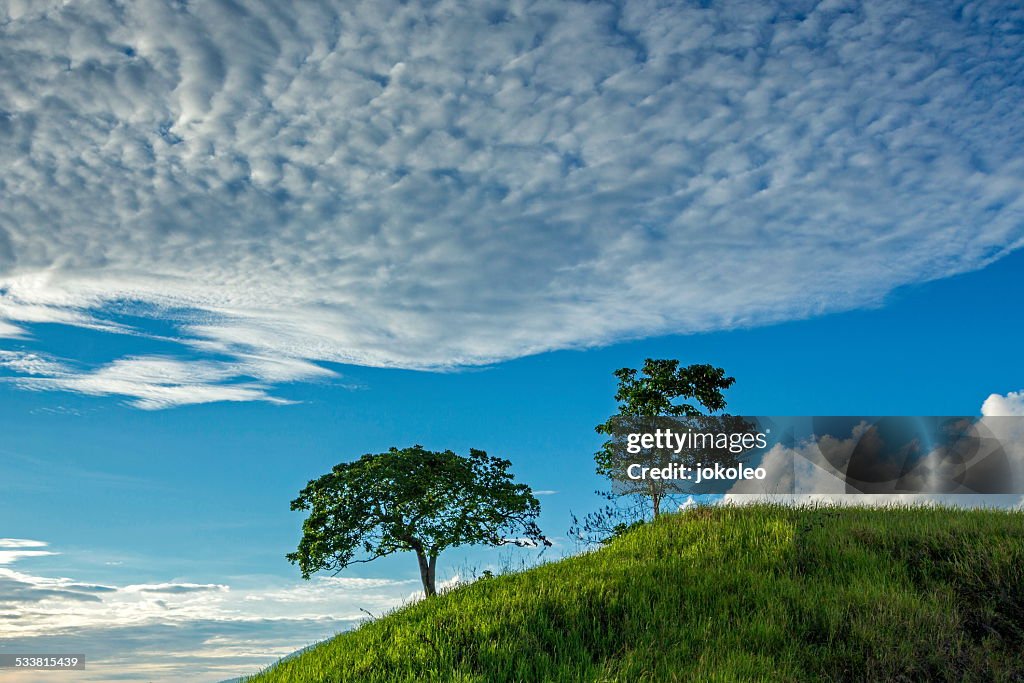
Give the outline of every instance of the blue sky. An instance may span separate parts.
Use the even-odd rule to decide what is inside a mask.
[[[170,597],[171,622],[127,600],[115,610],[89,617],[73,639],[54,628],[39,638],[13,638],[9,647],[67,646],[108,658],[121,648],[140,679],[152,675],[159,658],[132,649],[190,654],[183,664],[216,680],[343,628],[365,607],[375,613],[410,596],[418,587],[414,559],[400,556],[346,572],[343,576],[404,583],[304,586],[283,556],[297,541],[301,516],[287,505],[304,483],[341,459],[417,442],[436,448],[483,448],[513,460],[517,475],[542,494],[542,527],[559,542],[551,556],[573,550],[564,538],[571,511],[586,512],[598,506],[592,454],[601,441],[591,428],[614,408],[614,368],[639,365],[649,356],[718,363],[738,378],[728,395],[731,411],[748,414],[977,414],[991,394],[1007,396],[1024,387],[1024,366],[1019,359],[1020,317],[1007,314],[1007,304],[1024,295],[1024,257],[1017,253],[978,272],[900,290],[880,307],[763,327],[687,336],[665,336],[584,351],[551,352],[477,369],[444,373],[338,366],[339,380],[286,386],[280,393],[296,404],[222,403],[143,412],[119,399],[21,390],[7,381],[0,391],[4,493],[0,506],[6,537],[45,540],[37,549],[56,555],[22,558],[8,565],[39,590],[41,580],[71,576],[75,583],[113,587],[149,586],[152,600]],[[466,570],[535,559],[531,551],[454,552],[443,558],[442,575],[468,574]],[[87,346],[96,333],[40,325],[26,346]],[[215,660],[226,646],[210,638],[223,634],[244,644],[237,659]],[[293,617],[283,624],[260,621],[280,613]],[[73,614],[83,609],[72,601],[62,608]],[[220,621],[208,622],[211,603]]]
[[[301,517],[287,508],[300,487],[341,459],[415,443],[463,451],[473,446],[512,459],[518,476],[542,493],[542,528],[563,537],[571,513],[594,508],[593,427],[614,409],[612,370],[658,356],[719,364],[737,379],[728,408],[745,414],[1018,414],[1024,412],[1020,301],[1024,291],[1024,15],[1004,3],[904,2],[342,3],[109,3],[90,1],[0,7],[0,568],[0,648],[81,650],[99,661],[81,680],[162,680],[227,678],[354,623],[416,593],[415,563],[401,556],[306,585],[282,557],[296,544]],[[526,556],[493,551],[442,557],[446,575]]]

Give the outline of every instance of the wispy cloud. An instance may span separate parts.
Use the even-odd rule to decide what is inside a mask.
[[[10,549],[11,548],[36,548],[48,546],[47,542],[27,539],[0,538],[0,548]]]
[[[9,370],[26,375],[60,375],[68,372],[66,366],[50,358],[36,353],[0,350],[0,368]]]
[[[93,370],[79,370],[71,365],[33,353],[0,351],[0,367],[23,373],[12,380],[23,388],[37,390],[60,390],[95,396],[126,396],[135,407],[148,410],[221,401],[263,401],[281,404],[289,402],[268,394],[269,383],[276,383],[333,376],[332,372],[300,360],[276,359],[246,356],[235,362],[187,361],[173,358],[150,356],[122,358]]]
[[[127,586],[122,589],[126,592],[161,593],[174,595],[188,593],[206,592],[210,591],[221,592],[229,591],[229,587],[225,585],[215,584],[173,583],[164,583],[160,584],[148,584]]]
[[[213,354],[420,368],[452,367],[657,333],[698,331],[772,322],[878,303],[895,287],[978,268],[1024,244],[1024,131],[1019,124],[1024,46],[1021,10],[1006,3],[829,2],[798,9],[783,3],[569,4],[395,3],[143,3],[122,7],[86,0],[40,10],[36,4],[0,9],[0,137],[0,337],[24,336],[35,324],[52,323],[131,333],[104,314],[116,302],[145,302],[156,317],[189,310],[174,322],[199,375],[209,375]],[[137,358],[78,377],[33,383],[69,391],[129,396],[140,408],[180,405],[188,393],[200,400],[269,400],[266,387],[125,379],[143,368]]]
[[[25,539],[4,538],[0,540],[0,566],[13,564],[19,560],[26,558],[47,556],[55,554],[51,551],[42,549],[49,545],[45,542]]]
[[[25,336],[25,331],[21,328],[11,324],[5,320],[0,320],[0,338],[7,338],[20,339]]]

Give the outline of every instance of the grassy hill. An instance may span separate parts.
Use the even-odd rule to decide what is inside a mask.
[[[661,518],[596,551],[519,573],[481,580],[435,599],[414,604],[327,642],[248,680],[254,683],[312,683],[350,681],[754,681],[920,681],[1024,681],[1024,513],[939,509],[795,508],[758,506],[698,509]]]

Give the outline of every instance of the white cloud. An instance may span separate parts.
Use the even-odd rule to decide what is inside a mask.
[[[247,355],[234,362],[208,361],[190,361],[156,356],[126,357],[92,370],[78,370],[68,364],[32,353],[0,351],[0,366],[23,373],[13,379],[20,387],[35,390],[61,390],[96,396],[120,396],[129,398],[133,406],[148,410],[221,401],[264,401],[281,404],[289,402],[268,394],[269,383],[334,376],[332,372],[297,359],[271,359]]]
[[[0,565],[9,565],[21,559],[31,557],[37,557],[53,555],[51,551],[31,550],[0,550]]]
[[[1024,416],[1024,391],[1019,392],[1008,392],[1005,396],[993,393],[984,401],[982,407],[982,415],[987,416]]]
[[[761,1],[692,5],[455,2],[426,8],[414,3],[137,3],[121,7],[94,1],[5,10],[0,57],[0,336],[22,335],[27,326],[48,322],[129,332],[104,316],[115,302],[144,302],[155,317],[173,317],[183,342],[196,353],[425,368],[472,364],[644,335],[760,324],[877,303],[894,287],[979,268],[1024,243],[1023,95],[1012,79],[1024,65],[1020,10],[992,0],[960,8],[873,0],[851,7],[826,2],[800,10]],[[224,387],[196,392],[204,400],[267,400],[263,387]],[[144,408],[179,405],[183,393],[158,382],[135,402]],[[87,376],[50,387],[106,394],[112,378]]]
[[[67,369],[62,364],[42,355],[30,352],[21,352],[0,350],[0,367],[9,370],[26,375],[57,375],[66,373]]]
[[[2,320],[0,320],[0,338],[10,338],[17,339],[22,338],[26,335],[23,329]]]
[[[48,546],[47,542],[28,539],[0,538],[0,548],[6,549],[15,548],[37,548]]]
[[[834,462],[824,457],[821,452],[832,446],[847,453],[838,461],[845,463],[856,444],[856,439],[836,440],[826,436],[819,440],[824,443],[813,442],[803,443],[793,449],[776,443],[766,454],[760,465],[768,474],[764,480],[753,479],[738,482],[730,489],[729,494],[765,494],[772,495],[789,490],[801,493],[831,493],[841,495],[846,491],[845,482],[834,474],[835,469],[829,462]]]
[[[42,651],[87,652],[88,672],[83,680],[106,681],[129,672],[146,680],[218,680],[252,672],[301,647],[350,627],[367,617],[362,608],[379,615],[411,599],[410,590],[417,581],[351,577],[318,577],[301,584],[274,577],[242,577],[227,583],[205,583],[177,580],[155,583],[95,583],[0,567],[0,637],[8,651]],[[10,547],[37,547],[46,543],[8,539]],[[30,550],[14,560],[28,560]]]
[[[128,593],[132,592],[173,594],[194,593],[211,591],[218,592],[225,592],[229,590],[229,586],[218,584],[174,583],[161,583],[159,584],[142,584],[125,586],[122,590]]]
[[[27,539],[0,538],[0,566],[10,565],[24,558],[40,557],[53,555],[57,553],[43,549],[49,544],[45,542]]]

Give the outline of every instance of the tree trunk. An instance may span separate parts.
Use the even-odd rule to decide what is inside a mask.
[[[436,556],[432,557],[428,562],[428,557],[422,549],[416,549],[416,552],[419,565],[421,579],[425,595],[428,598],[436,595],[435,580],[434,570],[436,561]]]
[[[437,555],[436,551],[432,551],[429,557],[428,570],[429,577],[432,593],[436,595],[436,569]]]
[[[649,489],[652,501],[653,509],[653,519],[658,519],[660,512],[660,506],[662,493],[653,481],[649,483]]]

